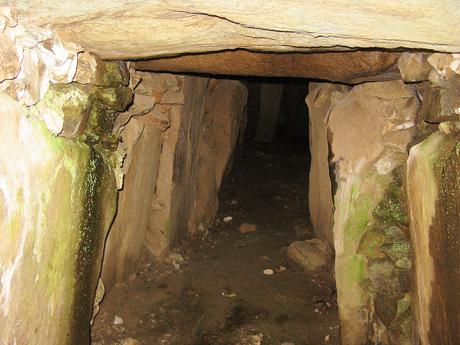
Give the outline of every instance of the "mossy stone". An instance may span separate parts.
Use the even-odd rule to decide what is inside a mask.
[[[378,218],[383,224],[388,225],[405,225],[408,221],[407,212],[403,204],[404,202],[403,198],[404,198],[402,189],[395,181],[388,186],[387,192],[384,198],[380,204],[375,208],[374,212],[374,216]]]

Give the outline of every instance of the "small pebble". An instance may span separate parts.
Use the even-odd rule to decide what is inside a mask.
[[[248,233],[255,232],[257,229],[257,225],[255,224],[246,223],[242,223],[239,229],[240,233]]]
[[[227,224],[231,223],[233,219],[233,217],[229,216],[223,218],[223,222]]]
[[[274,273],[275,272],[271,269],[264,269],[263,272],[263,274],[268,275],[273,275]]]
[[[326,335],[324,340],[326,341],[324,342],[328,342],[330,339],[330,335]]]
[[[121,343],[121,345],[138,345],[142,344],[138,341],[132,338],[126,338],[128,339],[124,339]]]
[[[123,324],[123,319],[120,317],[116,315],[115,315],[113,323],[114,325],[118,325]]]

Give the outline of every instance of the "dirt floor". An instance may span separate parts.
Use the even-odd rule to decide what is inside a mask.
[[[307,206],[307,153],[300,149],[281,145],[261,146],[251,145],[240,158],[224,185],[221,195],[221,205],[216,223],[203,238],[186,240],[161,263],[145,252],[136,273],[124,284],[118,286],[105,296],[92,330],[92,345],[122,344],[127,345],[143,344],[148,345],[303,345],[338,344],[338,314],[336,305],[329,294],[303,273],[288,264],[286,257],[286,247],[294,241],[312,238],[313,233],[308,221]],[[242,223],[256,224],[256,232],[240,233]],[[274,275],[263,274],[266,269],[273,269]],[[226,217],[233,217],[230,223],[222,221]]]

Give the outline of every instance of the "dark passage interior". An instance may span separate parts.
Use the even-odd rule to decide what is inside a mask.
[[[246,112],[233,155],[227,166],[219,198],[219,210],[211,227],[183,240],[163,258],[157,259],[145,250],[138,268],[125,283],[118,285],[105,296],[92,330],[92,345],[123,344],[222,345],[336,344],[338,340],[338,315],[332,283],[323,277],[308,276],[288,255],[288,248],[293,242],[306,240],[315,237],[308,216],[308,173],[309,165],[308,132],[308,115],[305,100],[308,88],[308,80],[287,78],[250,78],[243,80],[248,90]]]

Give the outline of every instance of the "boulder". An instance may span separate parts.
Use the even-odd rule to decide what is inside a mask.
[[[328,243],[318,239],[314,239],[310,240],[292,242],[287,249],[287,256],[290,262],[304,271],[308,275],[314,278],[318,278],[330,284],[332,280],[333,252]]]
[[[397,61],[397,66],[400,72],[402,79],[406,82],[417,82],[424,81],[428,80],[429,75],[431,71],[431,65],[427,62],[428,57],[428,53],[413,53],[403,52]]]

